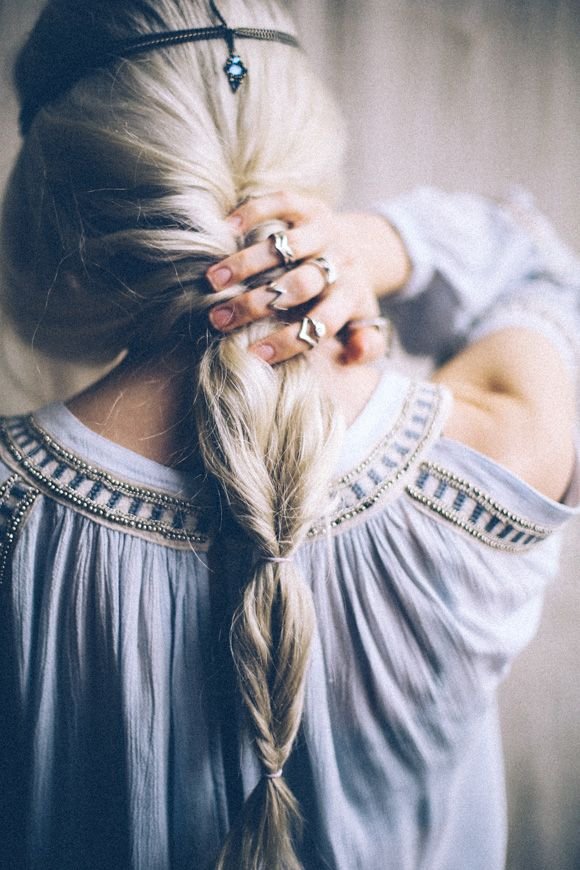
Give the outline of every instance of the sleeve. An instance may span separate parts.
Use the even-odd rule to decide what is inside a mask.
[[[570,366],[576,361],[580,298],[580,261],[558,238],[548,221],[534,209],[531,199],[525,192],[515,191],[503,204],[464,192],[449,194],[433,188],[419,188],[376,209],[399,231],[413,266],[410,280],[400,292],[382,300],[383,311],[394,323],[405,349],[410,353],[431,356],[437,364],[450,357],[467,343],[488,333],[516,323],[541,332],[556,344]]]
[[[560,532],[567,522],[580,514],[580,482],[578,461],[564,502],[553,501],[489,458],[454,440],[442,438],[432,445],[415,479],[405,492],[410,507],[406,522],[415,531],[422,559],[429,565],[428,581],[440,596],[441,660],[452,662],[452,651],[444,652],[448,639],[461,654],[453,661],[453,675],[461,689],[461,698],[455,697],[457,708],[491,696],[513,660],[533,638],[539,621],[545,588],[557,577],[562,538]]]

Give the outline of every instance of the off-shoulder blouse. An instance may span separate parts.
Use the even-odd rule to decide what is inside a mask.
[[[53,404],[29,416],[3,419],[0,434],[0,866],[42,870],[189,870],[209,867],[242,801],[261,776],[239,707],[227,651],[227,622],[252,554],[217,524],[196,475],[169,469],[106,440],[84,427],[62,404]],[[559,528],[577,511],[578,483],[573,481],[565,504],[551,501],[487,458],[441,435],[451,399],[442,387],[401,377],[387,367],[367,406],[347,432],[329,503],[333,510],[313,526],[296,559],[315,596],[317,630],[309,668],[303,724],[285,773],[306,818],[301,854],[306,870],[500,870],[505,858],[505,800],[495,690],[514,657],[535,633],[545,586],[556,573]]]

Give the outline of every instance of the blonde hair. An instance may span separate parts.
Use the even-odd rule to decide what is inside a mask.
[[[272,323],[260,323],[219,340],[207,333],[207,307],[233,294],[208,295],[204,277],[207,266],[236,250],[236,239],[223,218],[246,197],[288,188],[333,200],[338,190],[343,135],[341,120],[300,50],[276,43],[244,40],[242,53],[250,75],[234,96],[224,74],[225,44],[220,41],[177,45],[113,64],[86,77],[38,112],[26,137],[7,190],[2,230],[6,278],[4,305],[21,335],[49,354],[82,360],[109,360],[125,349],[150,351],[184,337],[191,342],[195,435],[205,466],[225,494],[233,519],[255,549],[256,559],[232,623],[231,644],[240,689],[261,767],[270,775],[284,767],[300,724],[306,670],[314,620],[311,592],[294,564],[267,560],[293,554],[325,507],[329,477],[339,438],[334,411],[311,374],[305,356],[273,369],[247,352],[248,343],[272,329]],[[55,0],[48,5],[17,63],[16,78],[22,103],[34,102],[36,84],[69,49],[65,40],[95,40],[213,25],[208,3],[191,0]],[[294,849],[300,821],[298,805],[283,777],[262,778],[246,801],[215,863],[220,870],[293,870],[301,866]],[[218,5],[230,25],[294,31],[282,5],[271,0],[224,0]]]

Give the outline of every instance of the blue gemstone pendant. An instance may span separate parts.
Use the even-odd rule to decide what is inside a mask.
[[[232,51],[229,56],[224,67],[231,89],[235,93],[247,75],[247,70],[238,54]]]

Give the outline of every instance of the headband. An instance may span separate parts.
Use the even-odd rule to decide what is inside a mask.
[[[56,81],[50,82],[50,75],[32,103],[23,103],[20,115],[20,127],[23,135],[27,133],[38,111],[62,95],[84,77],[95,71],[106,67],[116,60],[124,59],[159,48],[199,41],[222,40],[226,42],[229,54],[223,67],[232,91],[236,92],[249,73],[235,47],[235,39],[250,39],[275,42],[298,48],[300,44],[295,36],[278,30],[245,27],[230,28],[212,0],[210,0],[210,8],[219,21],[218,25],[207,27],[154,33],[122,41],[108,43],[102,49],[87,53],[60,72]]]

